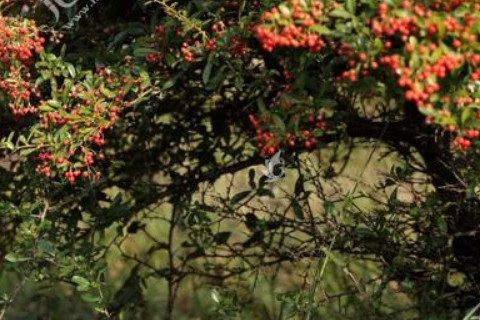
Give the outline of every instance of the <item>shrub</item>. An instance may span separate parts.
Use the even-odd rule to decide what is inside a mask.
[[[0,317],[23,318],[30,289],[38,296],[52,296],[41,288],[53,288],[65,303],[43,310],[34,303],[39,318],[88,315],[114,319],[183,318],[275,318],[460,319],[480,301],[478,184],[480,47],[480,6],[476,1],[406,0],[359,0],[177,1],[81,1],[67,9],[60,2],[0,1],[0,26],[1,188],[0,265],[3,278],[0,288],[10,288],[3,302]],[[271,161],[280,157],[286,176],[279,176]],[[268,284],[272,286],[272,303],[262,293]],[[259,173],[265,162],[268,173]],[[60,21],[51,20],[57,10]],[[84,19],[73,18],[81,11]],[[158,299],[165,303],[159,311]]]

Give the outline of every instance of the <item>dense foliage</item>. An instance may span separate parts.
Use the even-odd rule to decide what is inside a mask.
[[[475,0],[236,0],[146,1],[80,0],[73,5],[59,1],[0,0],[0,276],[0,319],[55,319],[59,318],[164,319],[246,319],[461,319],[480,302],[480,203],[478,198],[480,135],[480,6]],[[273,182],[262,175],[263,163],[280,151],[286,175]]]

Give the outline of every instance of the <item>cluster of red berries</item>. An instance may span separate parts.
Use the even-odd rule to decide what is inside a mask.
[[[159,52],[151,52],[153,53],[148,53],[145,57],[146,62],[150,64],[158,64],[162,59],[162,54]],[[165,26],[160,24],[161,25],[157,25],[154,29],[153,38],[157,41],[161,40],[163,39],[165,35],[167,30]]]
[[[182,53],[183,57],[186,62],[191,63],[193,60],[194,56],[198,50],[199,46],[200,48],[200,43],[199,41],[195,41],[193,48],[189,43],[190,42],[185,41],[184,43],[183,41],[180,51]]]
[[[459,15],[444,16],[444,12],[435,11],[422,5],[409,0],[402,0],[399,6],[390,6],[385,3],[378,4],[377,17],[369,21],[374,39],[380,39],[382,44],[381,51],[375,54],[354,50],[355,44],[343,44],[337,51],[347,57],[349,68],[340,74],[339,79],[353,82],[358,81],[359,77],[368,75],[373,72],[388,70],[396,77],[397,84],[404,92],[405,100],[410,101],[427,115],[427,122],[447,123],[446,128],[458,135],[452,145],[466,151],[471,145],[471,140],[478,137],[471,128],[465,127],[464,120],[459,120],[465,100],[461,103],[450,103],[449,95],[457,96],[448,87],[449,83],[446,79],[465,64],[469,64],[470,73],[467,80],[476,81],[480,79],[480,54],[471,53],[479,35],[479,30],[475,27],[480,21],[479,16],[472,13],[480,9],[480,5],[464,1],[457,1],[456,5],[448,9],[453,9],[462,4],[470,3],[471,11],[465,10]],[[440,10],[439,6],[435,4],[435,10]],[[379,69],[379,65],[386,68]],[[472,99],[470,103],[477,102]],[[463,94],[461,89],[458,93]]]
[[[49,163],[51,161],[55,158],[54,157],[51,153],[45,152],[41,152],[37,157],[37,158],[41,163],[36,168],[36,173],[46,175],[44,176],[50,177],[51,175],[51,169]]]
[[[42,151],[37,158],[40,162],[35,171],[48,177],[62,175],[70,182],[74,182],[80,177],[87,179],[98,179],[100,175],[93,166],[96,160],[104,160],[104,154],[98,150],[105,144],[104,132],[111,128],[119,118],[119,114],[129,106],[135,95],[128,93],[135,87],[139,94],[145,90],[142,80],[127,73],[120,75],[111,70],[99,69],[92,75],[96,80],[87,84],[80,81],[74,85],[65,101],[41,101],[38,109],[40,113],[39,130],[35,139],[43,146]],[[54,143],[59,131],[63,132],[64,137],[62,143]]]
[[[240,9],[240,6],[247,6],[251,9],[258,10],[261,4],[261,1],[259,0],[251,0],[247,2],[246,3],[239,0],[226,0],[225,3],[225,7],[229,9],[233,9],[237,10]]]
[[[441,0],[435,0],[430,6],[430,8],[434,10],[451,11],[456,9],[461,5],[466,3],[470,3],[475,4],[476,0],[447,0],[449,1]],[[478,6],[474,8],[476,9],[474,10],[480,10],[480,6]]]
[[[19,20],[15,18],[0,16],[0,62],[4,67],[9,66],[15,61],[17,61],[24,65],[30,65],[33,61],[32,59],[35,53],[38,54],[43,50],[43,46],[45,39],[40,36],[39,31],[34,22],[30,20]]]
[[[74,183],[80,176],[84,179],[92,179],[98,180],[102,174],[95,170],[92,166],[94,163],[94,153],[84,148],[79,148],[81,154],[83,154],[85,166],[83,167],[75,167],[71,162],[71,161],[64,157],[55,157],[52,153],[42,152],[36,157],[40,162],[36,168],[36,173],[48,177],[52,177],[52,166],[65,169],[64,176],[69,183]],[[104,160],[104,156],[103,153],[98,153],[96,157],[100,160]],[[69,150],[69,156],[73,156],[78,152],[74,150]]]
[[[30,102],[31,96],[38,98],[40,97],[40,93],[33,85],[31,81],[31,75],[24,66],[16,67],[12,65],[9,70],[8,75],[5,79],[0,79],[0,91],[3,91],[9,99],[8,107],[15,116],[24,116],[30,114],[36,113],[37,109]]]
[[[219,21],[212,25],[211,30],[213,34],[210,39],[207,40],[204,46],[205,51],[215,51],[224,50],[229,53],[234,57],[243,57],[248,51],[248,47],[246,43],[240,36],[236,35],[231,36],[227,35],[224,31],[226,26],[223,21]]]
[[[320,19],[323,12],[323,5],[321,1],[314,0],[310,1],[289,0],[277,7],[274,7],[263,14],[261,24],[255,28],[256,35],[263,47],[267,51],[273,51],[276,47],[280,47],[300,49],[308,49],[313,52],[317,52],[326,44],[319,35],[312,30],[312,27],[321,23]],[[286,26],[284,20],[290,21]]]
[[[228,49],[233,56],[238,57],[245,55],[247,51],[247,47],[244,41],[243,42],[239,36],[232,36],[228,39],[224,32],[225,30],[225,24],[222,20],[213,24],[211,28],[213,35],[203,43],[198,40],[194,41],[190,39],[185,40],[182,44],[180,51],[185,61],[191,63],[195,56],[199,57],[206,52],[217,51],[220,49]],[[220,40],[222,44],[220,48]],[[230,45],[225,45],[230,42]]]
[[[73,171],[67,171],[65,174],[66,179],[71,183],[74,183],[79,176],[81,175],[81,171],[80,170],[77,170]]]
[[[210,41],[209,39],[205,45],[205,49],[208,51],[215,51],[217,48],[217,43],[216,39],[210,39]]]
[[[154,33],[157,38],[163,38],[166,33],[166,27],[163,25],[157,25],[155,28]]]
[[[33,21],[0,16],[0,72],[3,76],[0,80],[0,89],[9,99],[8,105],[12,112],[16,116],[22,116],[36,112],[36,108],[30,104],[30,99],[32,95],[39,97],[39,93],[34,87],[31,82],[31,76],[30,69],[34,60],[34,56],[42,51],[45,40],[41,37],[38,29],[35,25]]]
[[[146,61],[151,64],[156,64],[160,62],[161,60],[161,54],[159,53],[150,53],[146,55],[145,58]]]
[[[480,137],[480,129],[470,128],[460,130],[454,125],[450,125],[446,128],[452,132],[457,132],[457,137],[453,140],[452,145],[457,148],[464,151],[468,151],[470,149],[473,140],[478,140]],[[475,102],[474,98],[467,96],[460,96],[456,97],[453,103],[457,110],[462,110]],[[476,121],[480,120],[480,111],[475,111],[475,117]],[[450,103],[450,98],[446,97],[443,99],[445,103]],[[442,110],[448,114],[449,110]]]
[[[225,23],[222,21],[218,21],[212,25],[211,29],[215,36],[220,36],[225,30]]]
[[[271,156],[277,152],[282,147],[286,147],[292,150],[303,147],[308,150],[313,149],[317,143],[317,139],[315,136],[315,130],[319,130],[324,131],[326,128],[326,124],[322,115],[315,116],[313,113],[307,115],[303,124],[304,129],[300,130],[296,136],[293,132],[288,132],[280,137],[280,133],[275,133],[269,129],[271,120],[270,122],[267,116],[261,116],[259,120],[254,114],[249,114],[249,120],[256,132],[255,140],[261,156]]]
[[[91,167],[94,163],[93,152],[87,150],[83,150],[85,167],[83,171],[81,170],[75,170],[71,168],[63,174],[69,183],[74,183],[80,176],[84,179],[92,179],[92,178],[96,181],[100,180],[101,174],[99,171],[94,171]],[[97,157],[102,160],[104,159],[103,153],[99,153]]]
[[[456,137],[453,141],[452,144],[454,147],[464,151],[468,151],[468,149],[470,149],[472,143],[470,139],[459,136],[460,137]]]
[[[245,41],[239,36],[234,36],[230,38],[230,46],[229,50],[233,57],[242,57],[246,55],[249,50],[249,49]]]
[[[479,36],[478,30],[480,5],[476,0],[435,1],[428,7],[418,1],[404,0],[389,4],[382,1],[377,8],[377,16],[368,22],[373,34],[372,48],[367,48],[364,43],[360,49],[357,42],[340,44],[336,49],[340,57],[347,57],[348,68],[339,75],[338,79],[356,82],[360,77],[387,70],[396,78],[397,84],[404,92],[405,100],[410,101],[427,115],[427,120],[442,124],[457,136],[452,145],[466,151],[471,145],[471,140],[478,138],[478,130],[472,127],[472,123],[464,119],[466,104],[480,104],[479,98],[463,97],[463,100],[457,99],[465,90],[451,90],[449,77],[463,66],[468,65],[468,75],[466,79],[474,82],[480,80],[480,54],[471,52],[479,49],[475,46]],[[325,9],[319,3],[314,11],[307,2],[292,0],[272,9],[264,14],[261,25],[254,30],[265,50],[271,51],[276,47],[288,47],[310,49],[306,35],[310,35],[309,28],[320,23],[320,15]],[[263,144],[268,137],[264,134],[260,139]],[[444,14],[460,8],[456,14]],[[382,44],[380,50],[376,49],[378,43]],[[451,101],[450,96],[456,99]]]
[[[160,25],[156,26],[152,37],[151,48],[159,51],[150,53],[145,56],[146,62],[150,64],[160,64],[164,57],[177,51],[185,62],[191,63],[196,59],[207,56],[209,52],[217,52],[221,55],[224,53],[230,53],[231,56],[238,58],[245,56],[249,49],[247,44],[240,36],[225,32],[227,23],[232,27],[231,21],[226,20],[226,22],[222,21],[213,22],[208,30],[200,31],[196,29],[192,32],[184,32],[182,28],[177,27],[173,30],[175,35],[173,42],[168,40],[166,35],[169,31],[165,25]]]

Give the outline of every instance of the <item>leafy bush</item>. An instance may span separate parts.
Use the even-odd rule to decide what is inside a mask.
[[[168,319],[218,318],[233,319],[460,319],[480,302],[480,203],[477,195],[480,141],[480,4],[472,0],[341,0],[337,1],[297,0],[84,1],[68,4],[56,0],[37,2],[0,0],[0,82],[1,158],[0,291],[0,319],[57,318]],[[285,174],[281,177],[269,161],[279,158]],[[262,175],[264,162],[270,171]]]

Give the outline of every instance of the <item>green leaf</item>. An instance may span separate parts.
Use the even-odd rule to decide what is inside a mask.
[[[14,144],[10,141],[6,141],[2,144],[4,144],[4,148],[8,149],[9,150],[14,150],[15,148]]]
[[[409,67],[414,68],[415,68],[419,67],[421,62],[420,57],[420,56],[417,51],[414,51],[411,56],[409,63]]]
[[[461,115],[461,119],[460,119],[462,124],[465,124],[467,120],[471,117],[471,113],[472,113],[470,108],[465,107],[462,112]]]
[[[76,72],[75,67],[71,64],[69,63],[65,63],[65,66],[66,64],[68,70],[71,77],[74,78],[76,77]]]
[[[102,94],[108,98],[112,99],[116,97],[116,94],[110,90],[106,88],[103,86],[101,86],[100,91]]]
[[[208,59],[202,75],[202,80],[205,85],[209,82],[212,70],[213,64],[213,56],[211,53]]]
[[[351,14],[343,8],[338,8],[330,12],[330,16],[336,18],[344,18],[346,19],[351,18]]]
[[[101,298],[98,296],[97,296],[90,294],[86,293],[88,294],[82,294],[81,297],[82,300],[88,303],[97,303],[101,301]]]
[[[38,249],[46,253],[54,255],[53,254],[55,253],[55,249],[52,244],[48,241],[42,240],[40,240],[38,244]]]
[[[272,118],[272,119],[274,123],[283,134],[286,130],[286,127],[284,122],[281,117],[276,114],[271,114]]]
[[[135,48],[133,52],[133,55],[136,57],[144,57],[148,55],[149,54],[154,53],[158,53],[157,50],[151,49],[153,48],[147,48],[142,47],[138,48]]]
[[[443,216],[439,216],[436,221],[438,229],[443,233],[446,233],[448,229],[447,223],[445,217]]]
[[[346,8],[351,14],[355,14],[356,8],[356,0],[347,0],[346,3]]]
[[[165,82],[163,83],[162,88],[164,90],[166,90],[172,87],[176,84],[176,82],[180,76],[180,74],[177,74]]]
[[[148,72],[144,70],[142,70],[139,75],[142,81],[142,84],[146,85],[150,85],[150,78]]]
[[[332,108],[338,105],[337,101],[336,101],[332,99],[321,99],[319,102],[319,103],[322,107],[331,108]]]
[[[379,51],[382,49],[383,45],[382,40],[381,42],[380,38],[375,38],[374,45],[374,47],[373,48],[375,53],[381,52]]]
[[[22,262],[30,260],[30,258],[23,257],[16,255],[18,254],[12,253],[8,253],[4,258],[5,260],[13,263],[18,262]]]
[[[238,203],[248,196],[250,193],[250,191],[243,191],[233,196],[230,202],[231,205],[234,205]]]
[[[144,35],[146,32],[145,28],[139,23],[135,24],[137,25],[130,26],[123,30],[115,36],[113,40],[108,46],[107,50],[111,50],[112,49],[120,44],[124,43],[126,39],[130,36],[137,36]]]
[[[42,104],[39,108],[40,111],[44,112],[48,112],[55,111],[55,109],[48,105],[44,104]]]
[[[19,153],[21,157],[22,156],[24,157],[29,155],[35,151],[37,150],[34,148],[24,148],[26,149],[22,149]]]
[[[310,30],[321,35],[331,35],[332,33],[332,29],[331,31],[328,27],[321,25],[312,25],[314,26],[310,27]]]
[[[70,137],[69,131],[68,133],[69,127],[66,125],[65,125],[60,128],[55,135],[59,142],[62,142],[68,140]]]
[[[24,145],[28,144],[26,137],[24,135],[20,135],[18,141],[20,144]]]
[[[209,83],[205,87],[205,89],[209,90],[213,90],[215,89],[224,81],[225,77],[225,72],[226,66],[222,66],[216,73],[214,77],[210,79]]]
[[[443,19],[439,17],[435,17],[434,15],[433,20],[434,22],[437,27],[438,31],[438,35],[439,39],[443,39],[445,35],[446,32],[445,23]]]
[[[57,109],[61,108],[62,105],[61,104],[58,100],[55,100],[51,99],[53,100],[49,100],[48,99],[47,104],[55,109]]]
[[[220,296],[217,290],[215,289],[214,288],[211,292],[211,296],[214,301],[214,302],[219,303],[220,303]]]
[[[292,203],[292,207],[295,215],[298,219],[303,220],[304,220],[305,217],[304,216],[303,210],[302,208],[296,199],[293,199]]]
[[[299,176],[296,181],[294,189],[294,193],[297,197],[298,196],[304,191],[303,179]]]
[[[317,128],[313,130],[313,135],[318,138],[319,137],[320,137],[324,136],[325,132],[322,130]]]
[[[178,61],[176,57],[174,57],[176,56],[170,53],[169,53],[165,55],[165,60],[167,64],[171,67]]]
[[[74,275],[71,280],[79,286],[82,287],[88,287],[90,286],[90,282],[85,278],[80,276]]]
[[[268,114],[269,113],[267,109],[263,99],[261,98],[260,97],[257,101],[257,103],[260,113],[264,114]]]
[[[324,209],[327,216],[330,217],[333,213],[335,209],[335,204],[329,201],[325,201],[324,204]]]

